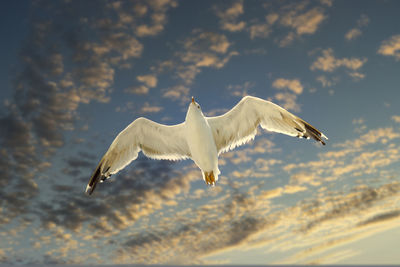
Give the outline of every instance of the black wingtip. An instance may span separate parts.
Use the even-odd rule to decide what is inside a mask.
[[[310,137],[319,142],[323,145],[327,145],[326,144],[323,139],[324,138],[328,139],[321,133],[321,132],[311,125],[306,122],[303,121],[305,128],[306,132],[304,136],[305,136],[308,138]]]
[[[87,195],[91,195],[93,193],[95,186],[91,187],[92,186],[87,185],[85,192]]]
[[[102,176],[101,174],[101,170],[102,162],[100,162],[90,179],[85,191],[87,195],[91,195],[95,189],[97,184],[100,180]]]

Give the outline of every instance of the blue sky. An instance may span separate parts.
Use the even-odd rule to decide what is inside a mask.
[[[400,137],[399,77],[400,59],[399,1],[186,1],[160,0],[149,1],[7,1],[1,10],[0,23],[1,42],[0,89],[0,263],[123,264],[277,264],[285,263],[358,264],[399,263],[398,244],[400,215],[399,150]],[[257,96],[277,103],[315,126],[330,138],[326,145],[259,130],[255,141],[219,157],[220,181],[216,187],[207,187],[202,180],[200,170],[190,161],[173,162],[149,160],[142,155],[125,169],[98,187],[90,198],[84,194],[86,185],[99,160],[117,134],[136,118],[143,116],[166,125],[183,122],[191,95],[201,104],[203,112],[210,116],[222,114],[231,108],[245,95]]]

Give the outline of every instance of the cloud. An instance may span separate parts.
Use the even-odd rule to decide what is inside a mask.
[[[366,177],[371,175],[380,176],[384,168],[399,161],[400,159],[400,151],[393,146],[393,141],[400,137],[399,133],[393,132],[392,128],[380,128],[371,130],[361,135],[354,140],[350,140],[337,144],[338,150],[326,152],[319,155],[320,160],[311,161],[306,164],[302,163],[298,164],[289,164],[282,168],[287,172],[292,173],[291,178],[291,183],[298,184],[309,184],[313,186],[317,186],[327,181],[331,181],[361,177]],[[372,147],[381,144],[379,149],[372,149]]]
[[[269,190],[263,191],[259,196],[260,199],[270,199],[282,196],[284,191],[282,187],[277,187],[277,188]]]
[[[367,126],[365,124],[365,120],[362,118],[358,118],[360,119],[353,119],[352,124],[355,125],[356,129],[355,127],[354,132],[359,133],[363,133],[367,128]]]
[[[80,99],[83,103],[89,103],[92,99],[102,102],[108,102],[110,99],[106,96],[114,81],[114,77],[115,71],[109,64],[105,63],[98,62],[96,58],[96,61],[86,65],[77,68],[72,75],[77,80],[82,84],[77,88]]]
[[[301,94],[303,91],[303,87],[300,81],[301,80],[296,79],[290,80],[282,78],[279,78],[273,81],[272,85],[273,87],[280,90],[284,90],[284,92],[280,92],[275,94],[274,98],[279,102],[280,102],[285,109],[292,110],[298,112],[300,111],[300,106],[296,103],[297,99],[297,95]]]
[[[147,102],[146,101],[142,107],[141,106],[140,112],[143,113],[155,113],[159,112],[164,108],[157,106],[152,106]]]
[[[397,123],[400,123],[400,116],[396,115],[394,115],[390,118]]]
[[[320,0],[321,4],[331,7],[333,4],[333,0]]]
[[[134,30],[136,30],[136,34],[140,37],[149,36],[154,36],[160,33],[164,28],[162,24],[156,24],[151,26],[147,25],[140,25]]]
[[[290,179],[290,184],[293,185],[299,185],[308,184],[314,186],[319,186],[321,183],[321,181],[318,181],[313,173],[303,172],[297,172],[297,173],[291,176]]]
[[[362,33],[360,29],[358,28],[354,28],[350,29],[345,35],[345,38],[348,40],[353,40],[359,37]]]
[[[243,14],[244,13],[243,2],[244,1],[236,1],[230,6],[226,8],[215,6],[213,8],[217,16],[220,20],[220,25],[221,29],[226,30],[230,32],[236,32],[241,31],[245,28],[246,24],[244,21],[237,21],[239,16]]]
[[[389,220],[395,219],[399,217],[400,216],[400,212],[399,210],[395,210],[393,211],[387,212],[375,215],[373,217],[366,220],[362,222],[358,223],[358,226],[363,227],[361,226],[366,226],[372,224],[380,223],[385,222]]]
[[[400,60],[400,35],[394,35],[388,39],[383,41],[380,46],[377,53],[385,56],[393,56],[396,60]]]
[[[75,231],[87,231],[82,228],[82,224],[89,221],[94,221],[89,228],[88,238],[94,238],[98,235],[108,235],[115,231],[117,232],[124,229],[131,225],[141,217],[149,215],[162,207],[164,200],[172,198],[181,193],[188,190],[190,181],[195,178],[199,178],[200,173],[194,172],[189,172],[185,177],[171,169],[171,163],[164,161],[158,161],[154,164],[150,164],[145,160],[139,160],[134,163],[136,167],[129,172],[122,172],[110,182],[102,183],[98,189],[97,197],[89,198],[83,194],[84,188],[75,186],[62,188],[58,186],[57,197],[53,203],[42,202],[37,212],[42,224],[48,229],[54,225]],[[70,194],[72,190],[75,194]]]
[[[295,223],[304,220],[299,229],[288,235],[283,240],[275,241],[271,251],[279,251],[281,252],[293,250],[298,252],[279,263],[294,263],[317,262],[327,251],[364,238],[374,233],[395,227],[396,224],[389,222],[390,218],[395,217],[395,212],[389,212],[386,219],[378,220],[375,229],[364,229],[358,225],[372,214],[382,214],[381,210],[393,205],[392,198],[398,195],[399,191],[398,183],[395,182],[382,185],[375,188],[371,188],[365,185],[353,188],[350,192],[337,194],[333,198],[329,192],[313,200],[309,199],[293,208],[287,210],[290,214],[288,213],[283,216],[282,221],[286,220],[288,227]],[[304,234],[299,234],[299,231],[305,231]],[[297,244],[299,240],[302,240],[301,244]]]
[[[265,17],[267,22],[269,22],[267,23],[271,25],[274,24],[277,20],[278,22],[279,16],[279,14],[275,13],[271,13],[269,14]]]
[[[3,249],[0,249],[0,260],[3,262],[7,262],[7,259],[6,254]]]
[[[6,114],[0,116],[0,194],[2,201],[0,224],[7,224],[1,238],[10,248],[0,248],[0,259],[4,261],[14,260],[43,263],[133,263],[208,263],[210,256],[264,245],[263,251],[282,249],[287,254],[311,251],[325,252],[329,249],[355,240],[355,232],[391,224],[398,219],[398,207],[399,185],[392,179],[387,182],[385,171],[389,165],[399,163],[399,153],[396,145],[399,137],[398,130],[393,128],[372,129],[356,138],[333,145],[329,150],[298,159],[274,154],[280,151],[273,142],[265,138],[255,140],[254,146],[235,151],[224,158],[226,165],[244,162],[250,166],[222,177],[220,186],[213,188],[197,187],[202,182],[200,172],[183,163],[149,162],[140,157],[134,165],[99,186],[93,197],[85,197],[83,187],[98,159],[94,155],[81,152],[81,144],[76,155],[66,157],[63,165],[68,176],[52,171],[50,180],[44,171],[50,167],[63,168],[48,160],[65,150],[58,150],[71,138],[68,132],[80,128],[76,121],[80,119],[79,110],[83,103],[109,102],[119,64],[128,64],[142,55],[139,48],[142,38],[151,34],[127,38],[109,34],[125,28],[135,33],[133,25],[149,25],[136,19],[146,17],[150,22],[149,27],[166,22],[160,14],[151,19],[152,5],[165,6],[162,2],[136,2],[130,12],[123,12],[127,2],[109,2],[100,10],[116,10],[109,20],[94,26],[100,21],[90,16],[80,26],[70,25],[73,32],[84,31],[75,43],[64,44],[50,24],[41,28],[39,45],[32,41],[36,56],[30,51],[26,53],[16,82],[14,97],[6,107]],[[217,70],[227,64],[233,52],[233,43],[219,34],[213,38],[210,34],[199,38],[192,33],[194,41],[186,47],[182,39],[182,53],[173,54],[173,63],[165,61],[163,67],[173,72],[178,82],[163,91],[164,96],[173,99],[186,98],[197,75],[206,68]],[[294,107],[296,96],[304,90],[300,82],[284,79],[276,84],[282,102],[291,98]],[[144,84],[136,93],[146,93],[158,83],[156,74],[138,76],[137,81]],[[159,112],[161,108],[145,102],[139,107],[129,101],[124,108],[145,112]],[[255,85],[244,83],[229,89],[234,94],[244,94]],[[322,262],[329,262],[336,257],[347,257],[353,253],[346,251],[318,259]],[[281,167],[288,160],[294,160],[281,173],[264,179]],[[103,39],[115,41],[115,46],[101,45]],[[53,40],[63,48],[52,52]],[[27,241],[24,234],[32,228],[32,237]],[[351,187],[351,179],[357,179],[359,186]],[[253,156],[261,153],[268,153],[268,158]],[[30,228],[12,228],[20,223]],[[287,202],[276,198],[290,195]],[[84,38],[87,31],[93,33],[90,39]],[[57,24],[64,25],[65,17],[60,18]],[[299,261],[303,257],[301,253],[293,261]],[[92,142],[97,145],[103,141],[97,139]],[[136,47],[131,51],[126,43]],[[371,177],[375,177],[377,181],[369,183]],[[41,188],[51,189],[42,194]],[[234,175],[248,178],[235,179]],[[196,201],[188,201],[193,195]],[[87,72],[78,73],[86,67]],[[17,221],[12,220],[22,214]]]
[[[342,162],[351,154],[341,152],[358,148],[349,146],[344,142],[334,156],[330,151],[320,153],[318,161],[302,161],[285,170],[295,171],[288,184],[277,186],[275,181],[245,185],[251,178],[221,183],[216,195],[214,188],[202,189],[196,196],[208,200],[203,204],[193,204],[187,201],[183,210],[178,206],[198,188],[191,188],[191,183],[202,178],[198,170],[190,171],[185,175],[173,169],[175,165],[162,160],[150,165],[148,160],[138,159],[133,167],[99,186],[96,194],[89,198],[80,193],[83,189],[79,186],[55,187],[58,196],[50,202],[44,200],[36,211],[41,222],[52,238],[61,242],[50,253],[54,260],[63,261],[73,254],[78,259],[88,252],[76,249],[76,244],[82,243],[87,247],[96,246],[96,250],[108,249],[112,243],[110,260],[116,265],[131,262],[151,264],[207,264],[211,255],[223,257],[226,252],[263,247],[266,252],[288,252],[288,263],[317,260],[324,262],[330,259],[319,257],[331,249],[365,237],[364,228],[389,226],[390,222],[397,218],[398,205],[395,201],[399,195],[400,189],[398,182],[381,178],[382,185],[362,184],[347,188],[340,187],[341,182],[318,180],[319,170],[329,174],[333,162]],[[282,160],[261,158],[255,165],[281,168]],[[373,164],[374,153],[348,161],[349,165],[359,161],[366,165]],[[285,204],[278,198],[286,194],[298,194],[301,201]],[[387,141],[377,154],[393,149],[392,142]],[[266,149],[268,139],[260,139],[254,147]],[[370,140],[367,136],[382,131],[375,129],[359,138],[365,140]],[[264,151],[245,148],[245,156]],[[398,138],[388,130],[382,130],[394,140]],[[159,218],[154,224],[146,220],[152,216]],[[91,159],[92,155],[85,155],[84,160]],[[94,254],[92,261],[100,261]],[[298,168],[306,171],[297,173]],[[86,262],[83,258],[76,263]],[[368,151],[356,152],[361,155]],[[271,153],[276,153],[272,145]],[[369,144],[373,147],[378,141]],[[273,184],[272,188],[264,186]],[[316,174],[313,178],[309,173]],[[327,186],[332,188],[329,192]]]
[[[365,78],[365,74],[358,72],[350,72],[348,73],[350,77],[352,77],[354,81],[358,81]]]
[[[127,112],[137,114],[153,113],[157,113],[164,109],[162,107],[155,105],[150,105],[150,103],[146,101],[146,103],[145,101],[141,107],[140,107],[135,103],[131,101],[128,101],[122,106],[117,107],[115,110],[117,112]]]
[[[320,82],[323,87],[329,87],[333,86],[337,83],[339,79],[337,77],[335,78],[330,79],[324,75],[321,75],[316,78],[317,81]]]
[[[308,188],[304,186],[294,185],[286,185],[283,192],[287,194],[293,194],[295,193],[304,191],[308,189]]]
[[[212,210],[204,206],[194,210],[189,210],[190,214],[195,216],[193,221],[182,224],[171,224],[163,230],[146,231],[142,233],[129,236],[124,244],[118,252],[116,259],[116,263],[130,262],[134,257],[137,263],[156,263],[163,262],[172,264],[185,263],[204,263],[201,257],[235,247],[246,242],[246,240],[258,231],[263,228],[274,223],[254,216],[248,212],[248,206],[256,204],[249,196],[243,193],[236,192],[231,195],[228,200],[221,204],[215,203]],[[208,231],[211,224],[213,227],[213,231]],[[222,214],[219,216],[213,216],[216,214]],[[152,256],[148,253],[152,251]]]
[[[215,13],[220,20],[221,29],[233,32],[245,31],[249,33],[250,39],[265,38],[269,37],[276,27],[282,26],[291,30],[282,38],[279,37],[278,44],[282,47],[291,44],[295,39],[305,35],[310,35],[315,33],[323,22],[328,17],[325,13],[325,7],[330,6],[329,2],[321,3],[323,5],[306,8],[310,3],[306,1],[293,3],[282,5],[277,9],[270,5],[262,5],[268,10],[268,14],[265,16],[265,20],[261,20],[254,18],[249,21],[239,20],[239,17],[244,14],[244,8],[243,1],[237,1],[229,6],[217,5],[213,7]]]
[[[36,183],[33,179],[35,175],[39,170],[36,166],[40,165],[40,161],[37,156],[37,150],[35,146],[35,140],[32,134],[31,124],[23,120],[21,116],[15,113],[11,113],[6,116],[0,117],[0,142],[1,146],[0,153],[0,172],[1,176],[0,181],[1,188],[0,193],[4,205],[2,209],[3,216],[0,220],[0,224],[6,224],[16,217],[26,212],[29,200],[38,194],[38,188]]]
[[[166,13],[171,8],[176,8],[178,5],[177,1],[171,0],[166,0],[162,1],[148,1],[149,10],[150,8],[154,13],[150,16],[151,20],[151,25],[143,24],[139,25],[135,28],[135,32],[139,37],[152,36],[158,35],[162,31],[164,30],[164,26],[167,22],[167,18]],[[137,13],[145,15],[148,11],[143,6],[139,6],[136,10],[138,11]]]
[[[393,128],[389,127],[385,128],[382,128],[372,129],[358,138],[354,140],[349,140],[342,143],[337,144],[336,146],[339,147],[346,147],[354,149],[359,149],[364,147],[368,145],[378,143],[385,144],[394,139],[400,138],[400,133],[396,132]]]
[[[231,95],[241,97],[243,97],[249,94],[249,90],[250,91],[254,88],[256,84],[254,82],[248,81],[246,81],[242,84],[235,84],[237,85],[229,84],[227,87],[228,91],[230,91]]]
[[[320,264],[333,264],[344,260],[348,258],[351,258],[359,254],[361,254],[357,251],[352,249],[346,249],[348,250],[343,250],[335,252],[330,253],[326,255],[319,257],[315,260],[313,260],[307,264],[313,265]]]
[[[66,162],[69,168],[79,168],[77,169],[86,168],[92,168],[93,166],[93,161],[89,161],[84,159],[80,156],[81,157],[71,157],[67,159],[66,158]]]
[[[271,34],[273,30],[273,26],[278,19],[279,18],[279,14],[275,13],[269,13],[265,18],[265,22],[260,22],[262,23],[256,22],[254,23],[247,28],[247,32],[248,31],[250,35],[250,39],[261,38],[266,38]]]
[[[138,86],[136,86],[130,87],[125,89],[124,92],[129,93],[140,95],[144,95],[149,93],[150,88],[153,88],[157,86],[158,81],[157,76],[152,74],[147,74],[149,75],[145,75],[137,76],[136,78],[139,82],[144,83]]]
[[[270,154],[280,152],[280,149],[276,148],[276,145],[271,141],[265,138],[260,137],[248,143],[250,144],[242,148],[222,154],[222,158],[236,165],[239,163],[252,161],[259,170],[268,171],[271,166],[281,163],[279,160],[273,159],[266,160],[258,159],[254,162],[253,161],[253,156],[259,154],[263,154],[267,153]]]
[[[390,183],[374,188],[362,187],[354,188],[348,193],[330,192],[326,195],[307,197],[301,202],[277,212],[265,211],[265,206],[270,207],[270,201],[275,198],[281,196],[284,192],[288,194],[299,193],[308,189],[303,186],[290,186],[280,187],[254,195],[253,191],[246,193],[234,191],[228,193],[229,197],[223,201],[211,201],[212,208],[205,206],[186,209],[182,216],[194,216],[193,220],[186,220],[178,216],[172,220],[167,220],[161,230],[150,230],[129,236],[118,251],[116,263],[130,262],[134,257],[138,262],[163,263],[177,264],[181,262],[190,263],[206,263],[202,261],[211,255],[222,254],[227,251],[267,245],[267,250],[273,250],[288,251],[294,248],[300,248],[300,252],[294,255],[288,262],[298,262],[311,256],[320,254],[331,248],[365,237],[359,234],[358,225],[369,214],[373,214],[399,193],[398,183]],[[384,224],[395,215],[382,216],[377,215],[383,219],[376,222]],[[213,225],[213,231],[209,231],[209,225]],[[346,221],[341,225],[338,221]],[[321,232],[326,233],[321,237]],[[333,223],[327,224],[328,220]],[[344,233],[347,237],[343,238]]]
[[[330,200],[333,202],[332,208],[315,216],[315,219],[310,220],[303,228],[304,231],[310,231],[319,224],[327,221],[346,216],[352,216],[351,212],[355,210],[359,211],[370,208],[376,203],[384,199],[386,199],[398,194],[399,188],[398,183],[389,183],[391,184],[386,184],[376,189],[368,187],[354,193],[350,193],[343,197],[341,197],[337,200]],[[358,223],[352,225],[357,228]]]
[[[362,28],[368,25],[370,20],[368,16],[364,14],[363,13],[357,21],[357,26],[349,30],[345,35],[345,39],[349,40],[350,41],[357,39],[362,33],[361,28]]]
[[[149,93],[150,88],[144,85],[141,85],[139,86],[127,88],[124,91],[124,92],[129,93],[140,95],[144,95]]]
[[[260,38],[267,38],[272,31],[271,27],[267,24],[254,24],[256,25],[251,25],[249,28],[250,37],[251,39]]]
[[[181,54],[184,62],[187,53],[191,54],[192,53],[199,53],[203,51],[206,52],[214,52],[220,54],[225,54],[228,50],[231,45],[226,36],[219,34],[211,32],[205,32],[197,30],[193,30],[193,36],[186,39],[183,44],[186,50],[186,54]]]
[[[180,100],[183,102],[187,102],[189,99],[188,95],[189,93],[189,88],[182,85],[179,85],[171,88],[169,88],[164,92],[163,97],[170,98],[174,100]]]
[[[274,87],[280,89],[286,88],[290,90],[294,93],[297,94],[301,94],[303,91],[303,87],[301,83],[298,79],[289,80],[287,79],[279,78],[274,81],[272,85]]]
[[[177,202],[171,200],[182,194],[187,194],[192,180],[201,178],[201,174],[196,170],[183,175],[171,169],[171,163],[164,161],[159,161],[154,164],[139,159],[135,163],[135,168],[130,171],[120,173],[115,181],[103,183],[98,188],[97,195],[90,198],[84,195],[82,185],[63,186],[54,186],[57,196],[51,201],[40,201],[40,205],[35,209],[35,214],[40,220],[43,228],[37,228],[40,236],[44,237],[50,233],[49,244],[53,245],[52,249],[48,251],[49,255],[55,256],[55,260],[69,260],[74,253],[73,263],[80,263],[85,262],[89,251],[82,247],[78,253],[76,244],[97,244],[97,248],[111,245],[118,240],[117,235],[126,240],[127,232],[131,235],[132,231],[124,232],[135,224],[136,230],[147,224],[146,219],[152,214],[162,211],[163,206],[176,206]],[[92,260],[98,261],[101,259],[94,255]]]
[[[144,83],[147,87],[152,88],[157,86],[157,77],[154,75],[144,75],[142,76],[137,76],[137,80]]]
[[[265,5],[265,8],[269,11],[265,18],[265,22],[261,22],[256,19],[252,20],[248,25],[246,30],[249,32],[251,39],[260,38],[265,38],[269,37],[276,27],[283,27],[290,30],[283,36],[278,36],[275,40],[281,48],[290,45],[293,41],[302,37],[302,36],[315,34],[318,29],[327,18],[328,17],[325,13],[325,8],[331,6],[324,3],[320,6],[308,7],[310,2],[306,1],[301,1],[303,2],[289,3],[281,6],[275,10],[271,5]]]
[[[22,61],[19,66],[15,79],[13,98],[6,106],[6,112],[0,118],[1,127],[0,140],[3,149],[2,153],[6,155],[0,163],[9,165],[4,171],[4,178],[9,180],[8,186],[2,187],[0,194],[4,194],[3,199],[7,204],[4,212],[10,220],[27,209],[30,199],[38,194],[38,187],[34,179],[38,172],[43,170],[49,165],[46,159],[57,148],[61,147],[64,143],[64,138],[60,132],[73,129],[73,117],[80,100],[75,91],[62,91],[53,80],[58,80],[64,71],[64,57],[50,48],[46,42],[49,35],[54,29],[51,23],[41,24],[33,21],[31,32],[28,42],[30,46],[22,48],[21,55]],[[39,44],[40,49],[36,49]]]
[[[126,102],[123,106],[120,106],[116,107],[115,111],[118,112],[130,112],[134,113],[137,112],[137,108],[136,107],[137,105],[131,101]]]
[[[31,200],[36,197],[40,191],[38,184],[42,184],[48,168],[52,165],[49,159],[67,143],[66,132],[74,130],[80,119],[79,108],[82,104],[86,104],[96,101],[103,103],[110,101],[110,94],[113,90],[115,74],[120,68],[130,68],[132,61],[141,56],[144,48],[142,42],[134,34],[137,25],[164,26],[167,20],[166,15],[167,11],[176,6],[176,1],[121,2],[93,4],[88,2],[82,5],[67,1],[56,3],[47,2],[40,5],[40,10],[46,18],[37,15],[38,5],[33,7],[33,14],[30,18],[30,26],[29,33],[20,52],[20,63],[16,69],[12,99],[6,103],[4,114],[0,115],[0,143],[2,144],[0,165],[3,166],[1,184],[6,183],[0,190],[0,194],[7,208],[3,209],[6,219],[0,223],[7,223],[14,218],[34,208],[35,202]],[[157,80],[149,74],[138,77],[139,81],[149,86],[156,86]],[[78,170],[60,167],[66,173],[78,175]],[[155,112],[155,107],[144,105],[143,112]],[[144,24],[145,16],[150,16],[150,24]],[[104,12],[96,13],[92,12],[94,6]],[[126,10],[130,9],[137,14],[131,16]],[[142,88],[135,93],[143,93],[147,91]],[[147,34],[141,34],[142,38]],[[67,166],[72,162],[66,162]]]
[[[234,32],[243,30],[245,28],[246,24],[244,21],[243,21],[236,23],[237,24],[226,22],[228,23],[224,23],[224,26],[223,24],[222,28],[231,32]]]
[[[291,44],[295,38],[301,37],[303,35],[310,35],[315,33],[323,21],[327,19],[327,15],[325,15],[325,9],[321,7],[315,7],[305,11],[306,7],[309,4],[306,2],[302,2],[297,4],[291,5],[284,7],[282,14],[280,17],[279,22],[282,25],[293,29],[293,31],[289,32],[284,38],[279,41],[279,45],[282,47]]]
[[[300,35],[307,34],[311,34],[315,33],[322,21],[326,19],[326,16],[323,9],[317,7],[309,10],[301,14],[297,14],[297,11],[293,10],[282,17],[280,23],[285,26],[289,27],[294,28],[297,34]]]
[[[297,112],[300,112],[300,108],[301,109],[299,104],[297,104],[297,95],[287,92],[283,92],[285,93],[276,93],[274,96],[274,97],[285,109],[290,110]]]
[[[194,62],[196,67],[210,67],[221,68],[229,61],[230,57],[225,58],[221,61],[219,57],[215,55],[207,54],[187,53],[183,59],[182,57],[183,62]]]
[[[177,1],[172,0],[158,1],[153,1],[144,2],[142,1],[124,2],[116,2],[108,4],[107,7],[115,12],[118,20],[111,25],[111,20],[103,18],[102,22],[104,26],[116,29],[126,28],[131,26],[135,34],[139,37],[155,36],[161,33],[164,29],[167,22],[167,13],[169,9],[178,7]],[[133,13],[126,11],[131,9]]]
[[[362,79],[366,76],[358,71],[367,61],[367,58],[354,58],[356,57],[348,58],[335,58],[332,48],[328,48],[322,51],[322,55],[317,58],[310,67],[311,71],[319,70],[325,72],[332,72],[339,68],[346,68],[351,71],[348,72],[351,77],[356,80]]]
[[[87,42],[83,44],[82,49],[88,51],[92,51],[95,55],[100,56],[104,56],[115,51],[121,55],[112,59],[114,63],[131,58],[135,58],[140,57],[143,51],[143,45],[133,36],[131,36],[123,32],[118,32],[116,33],[110,33],[103,37],[102,42]]]
[[[219,69],[224,67],[232,57],[238,55],[238,52],[234,51],[230,51],[231,44],[226,36],[222,34],[195,29],[192,32],[190,36],[177,42],[182,46],[182,49],[174,53],[172,59],[162,62],[157,66],[150,68],[160,73],[171,71],[174,73],[173,77],[178,80],[177,84],[163,90],[163,96],[175,100],[179,100],[182,104],[186,104],[189,98],[188,96],[190,88],[198,74],[205,68],[212,68]]]
[[[291,32],[289,32],[286,36],[279,41],[279,45],[280,47],[284,47],[289,45],[294,41],[296,36],[295,33]]]

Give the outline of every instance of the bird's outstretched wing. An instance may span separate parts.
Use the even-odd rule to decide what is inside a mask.
[[[279,106],[271,102],[258,98],[250,96],[246,96],[234,107],[229,111],[223,115],[214,117],[207,117],[207,120],[212,130],[214,138],[217,148],[218,154],[228,151],[253,139],[256,134],[258,125],[269,131],[281,133],[291,136],[307,138],[312,138],[325,145],[323,138],[328,139],[325,135],[308,123]]]
[[[91,178],[87,186],[86,191],[89,195],[93,192],[98,182],[103,180],[122,169],[132,161],[136,159],[140,150],[147,156],[154,159],[159,159],[176,160],[185,159],[191,157],[188,145],[184,136],[185,128],[184,124],[169,126],[163,125],[144,118],[138,118],[118,134],[103,157],[100,161]]]

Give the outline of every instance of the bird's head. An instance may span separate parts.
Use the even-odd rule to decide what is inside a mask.
[[[189,115],[190,114],[195,114],[200,115],[204,116],[203,115],[200,105],[196,102],[195,101],[193,96],[191,102],[189,105],[187,114]]]
[[[201,111],[201,109],[200,105],[196,102],[195,101],[194,97],[192,95],[192,99],[190,105],[191,106],[195,108],[196,108]]]

